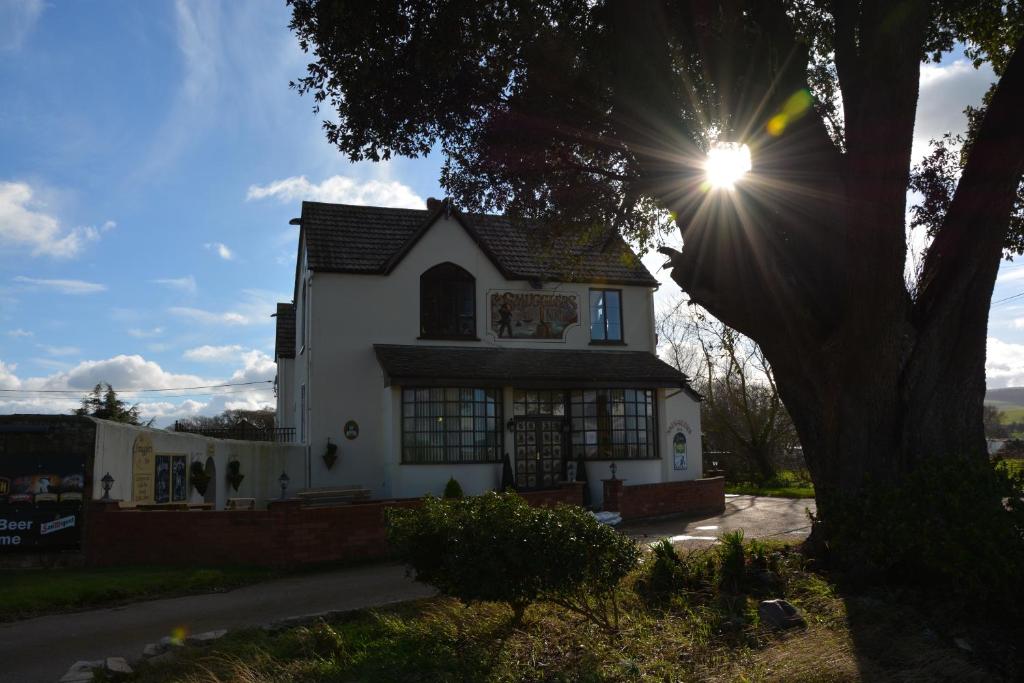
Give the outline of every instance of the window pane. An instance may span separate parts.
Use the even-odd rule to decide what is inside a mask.
[[[606,311],[607,325],[607,340],[622,341],[621,318],[620,293],[616,291],[605,291],[604,295]]]
[[[592,290],[590,293],[590,305],[591,335],[593,340],[603,340],[606,338],[605,333],[605,309],[603,292],[598,290]]]

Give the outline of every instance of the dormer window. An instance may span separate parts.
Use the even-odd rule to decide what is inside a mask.
[[[475,278],[466,270],[455,264],[448,262],[433,267],[423,273],[420,278],[420,337],[431,339],[476,339],[476,329]]]

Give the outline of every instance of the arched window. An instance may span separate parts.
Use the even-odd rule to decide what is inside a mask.
[[[447,262],[433,267],[423,273],[420,278],[420,337],[427,338],[476,339],[475,302],[475,279],[470,273],[453,263]]]

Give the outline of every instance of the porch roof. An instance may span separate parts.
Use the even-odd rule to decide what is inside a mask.
[[[697,400],[701,398],[690,386],[686,376],[651,353],[643,351],[573,350],[525,349],[514,348],[393,345],[378,344],[373,347],[388,384],[398,385],[548,388],[681,388]]]

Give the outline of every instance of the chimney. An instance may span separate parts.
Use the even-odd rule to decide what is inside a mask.
[[[426,206],[427,210],[432,212],[436,211],[440,208],[442,204],[442,200],[432,197],[431,197],[426,200]]]

